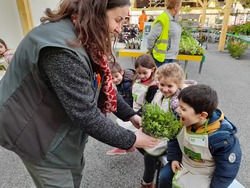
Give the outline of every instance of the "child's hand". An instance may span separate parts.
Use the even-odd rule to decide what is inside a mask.
[[[138,129],[141,127],[141,117],[137,115],[133,115],[135,116],[130,117],[130,119],[129,119],[134,126]]]
[[[173,172],[175,173],[177,169],[180,170],[181,170],[181,167],[179,162],[177,161],[172,161],[171,167]]]

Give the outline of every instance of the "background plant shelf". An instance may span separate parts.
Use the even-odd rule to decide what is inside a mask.
[[[188,61],[196,61],[200,62],[199,73],[201,73],[202,69],[203,62],[205,62],[205,55],[191,55],[179,54],[176,59],[185,61],[184,69],[185,71],[188,63]],[[146,51],[138,50],[132,49],[134,50],[128,49],[121,49],[117,51],[116,52],[116,56],[119,57],[131,57],[134,62],[134,59],[143,54],[145,54],[148,52]]]

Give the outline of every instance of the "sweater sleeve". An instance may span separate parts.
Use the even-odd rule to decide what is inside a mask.
[[[147,49],[150,51],[152,51],[153,48],[157,39],[158,39],[161,33],[163,28],[162,27],[162,26],[159,22],[155,24],[151,30],[147,38]]]
[[[86,61],[82,60],[73,52],[67,49],[52,47],[48,47],[41,49],[38,62],[39,69],[47,85],[54,90],[65,110],[75,126],[79,126],[83,130],[89,135],[102,142],[118,148],[125,149],[131,148],[135,144],[136,137],[134,133],[114,124],[111,120],[105,117],[97,106],[96,102],[94,102],[95,90],[92,83],[92,79],[88,73],[88,64]],[[124,109],[123,110],[124,115],[127,111],[127,115],[123,118],[129,118],[129,116],[134,114],[132,110],[120,102],[120,97],[118,97],[118,110]]]
[[[216,142],[218,143],[214,144],[218,146],[216,150],[213,150],[211,146],[210,149],[215,161],[215,169],[212,178],[210,188],[218,188],[216,187],[226,188],[231,184],[236,177],[239,170],[242,154],[239,141],[237,137],[235,135],[231,135],[229,138],[222,142]]]
[[[167,149],[168,147],[167,152],[167,160],[169,161],[173,161],[175,160],[181,162],[182,158],[182,153],[178,143],[178,140],[176,139],[171,139],[173,140],[169,140],[167,146],[168,146]]]
[[[158,86],[156,85],[151,85],[148,89],[148,90],[145,97],[146,103],[151,103],[151,101],[152,101],[154,97],[156,92],[157,92],[158,88]],[[142,116],[143,108],[142,106],[137,112],[138,115],[141,116]]]
[[[130,117],[136,114],[126,101],[123,99],[121,95],[117,93],[117,104],[118,102],[117,108],[117,112],[115,113],[114,114],[119,118],[124,121],[128,121]]]
[[[158,86],[156,85],[151,85],[148,89],[147,93],[145,98],[148,103],[151,103],[158,89]]]

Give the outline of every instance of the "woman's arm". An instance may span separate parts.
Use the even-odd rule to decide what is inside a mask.
[[[155,24],[151,30],[147,38],[147,49],[150,51],[152,51],[153,48],[157,39],[158,39],[161,33],[163,28],[162,27],[162,26],[159,22]]]
[[[136,137],[134,133],[117,126],[109,119],[105,117],[97,107],[96,103],[94,100],[95,90],[92,83],[93,79],[89,75],[87,70],[89,70],[87,62],[82,61],[75,53],[67,49],[51,47],[46,47],[40,51],[39,59],[38,66],[39,64],[39,69],[44,78],[44,79],[48,86],[53,88],[57,95],[65,110],[75,126],[78,126],[86,132],[86,133],[100,141],[110,145],[124,149],[127,149],[132,147],[136,141]],[[129,107],[122,103],[118,95],[118,112],[122,112],[127,119],[134,114]]]
[[[128,121],[130,117],[136,114],[134,111],[129,105],[122,97],[121,95],[117,93],[117,112],[115,113],[114,114],[119,118],[124,121]]]

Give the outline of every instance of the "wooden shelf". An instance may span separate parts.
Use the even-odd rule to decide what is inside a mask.
[[[200,62],[199,73],[201,73],[202,69],[203,62],[205,61],[205,56],[203,55],[191,55],[179,54],[176,59],[185,61],[184,70],[185,70],[188,64],[188,61],[196,61]],[[131,57],[134,62],[134,59],[138,57],[143,54],[145,54],[148,52],[146,51],[139,50],[133,49],[121,49],[117,51],[116,54],[119,57]]]

